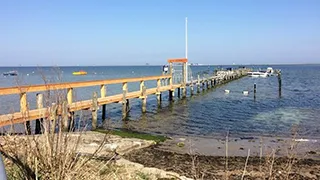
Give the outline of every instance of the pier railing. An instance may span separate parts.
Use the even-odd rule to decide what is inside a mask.
[[[63,105],[54,103],[49,107],[43,107],[43,96],[40,92],[46,91],[65,90],[66,94],[66,98],[65,102],[67,103],[65,107],[68,113],[80,110],[91,110],[95,113],[97,112],[98,106],[102,106],[102,118],[105,118],[105,105],[110,103],[121,102],[126,105],[129,99],[136,98],[146,99],[146,95],[155,94],[159,96],[162,91],[171,90],[174,86],[172,83],[166,86],[161,86],[161,80],[167,79],[171,82],[171,75],[162,75],[160,76],[154,76],[130,78],[100,80],[77,82],[69,82],[38,85],[31,85],[0,88],[0,95],[7,95],[18,94],[20,97],[20,112],[11,113],[11,114],[0,115],[0,127],[13,124],[26,122],[32,120],[37,120],[45,118],[50,120],[50,116],[54,113],[54,115],[62,115],[63,111]],[[91,87],[89,86],[100,86],[100,93],[99,98],[97,93],[93,93],[93,99],[74,102],[73,99],[73,92],[75,88]],[[122,94],[107,96],[106,91],[106,86],[111,84],[122,84]],[[29,109],[27,98],[27,93],[37,92],[37,109]],[[140,91],[128,92],[128,82],[140,82]],[[145,89],[145,81],[157,81],[156,88]],[[126,112],[128,106],[124,105],[123,111]],[[144,102],[142,106],[146,106]]]
[[[58,118],[63,121],[63,126],[66,129],[70,129],[74,123],[74,112],[81,110],[88,110],[92,111],[92,129],[95,129],[97,125],[97,115],[100,105],[102,108],[102,120],[106,119],[106,105],[113,103],[122,103],[122,119],[126,118],[129,108],[129,99],[140,98],[142,101],[142,112],[146,112],[147,96],[153,94],[157,96],[158,105],[161,103],[161,96],[162,92],[167,91],[169,92],[169,101],[173,100],[175,90],[178,89],[178,97],[180,97],[180,91],[182,88],[182,97],[186,97],[187,93],[187,86],[190,90],[190,95],[194,95],[194,86],[196,86],[198,94],[201,90],[209,89],[214,86],[228,82],[232,80],[237,79],[246,75],[249,69],[237,69],[239,70],[227,71],[222,71],[216,74],[204,76],[201,78],[199,76],[189,81],[184,81],[174,85],[173,81],[172,74],[167,75],[129,78],[103,80],[99,80],[78,82],[70,82],[36,85],[9,87],[0,88],[0,95],[7,95],[18,94],[20,98],[20,112],[15,112],[10,114],[0,115],[0,127],[20,123],[25,123],[27,134],[31,134],[30,121],[32,120],[36,120],[36,124],[35,133],[40,133],[42,129],[42,121],[44,125],[48,121],[53,121],[53,125]],[[100,86],[100,94],[93,92],[92,99],[79,101],[74,102],[73,98],[74,94],[74,89],[79,88],[90,87],[93,86]],[[55,90],[60,90],[64,92],[60,100],[51,104],[44,106],[43,104],[44,98],[42,92],[57,91]],[[106,92],[106,86],[111,84],[122,84],[122,93],[108,96]],[[37,109],[29,109],[27,98],[27,93],[33,93],[37,92],[36,99]],[[140,82],[140,87],[138,91],[129,92],[127,84],[133,82]],[[156,88],[145,88],[145,81],[156,81]],[[164,81],[169,82],[170,83],[160,83]]]

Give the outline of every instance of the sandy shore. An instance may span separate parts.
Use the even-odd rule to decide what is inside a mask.
[[[290,153],[295,155],[295,157],[303,158],[307,158],[320,160],[320,138],[316,138],[308,139],[299,138],[293,139],[294,138],[272,137],[228,137],[228,156],[241,156],[245,157],[248,155],[248,151],[250,148],[250,156],[265,156],[270,154],[274,150],[276,156],[286,156]],[[174,136],[162,143],[157,147],[160,150],[169,151],[178,153],[183,154],[195,154],[209,156],[226,156],[226,138],[192,137]],[[292,150],[289,149],[293,146]]]

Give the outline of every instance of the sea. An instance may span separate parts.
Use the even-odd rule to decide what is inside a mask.
[[[107,119],[102,122],[100,107],[99,114],[99,125],[104,128],[123,129],[154,134],[190,136],[223,136],[227,133],[231,136],[277,136],[286,137],[296,133],[302,137],[320,137],[320,65],[272,65],[272,69],[281,69],[281,84],[277,76],[262,78],[245,77],[218,87],[196,93],[192,97],[189,90],[186,99],[175,97],[173,102],[168,101],[168,92],[163,92],[161,106],[157,105],[156,95],[147,96],[147,113],[141,113],[141,99],[130,100],[130,111],[127,119],[122,120],[121,104],[116,103],[107,105]],[[0,87],[4,87],[50,83],[69,82],[134,77],[162,75],[162,66],[94,66],[82,67],[0,67],[0,72],[15,70],[19,72],[18,77],[0,76]],[[5,95],[0,97],[0,114],[6,114],[19,111],[19,95]],[[91,99],[94,91],[99,92],[99,86],[79,88],[74,89],[74,101]],[[76,127],[90,129],[90,111],[81,111],[76,114]],[[213,73],[216,68],[236,67],[238,66],[191,66],[190,70],[195,78],[200,73]],[[107,95],[122,93],[121,84],[107,85]],[[35,108],[35,101],[36,93],[28,93],[27,96],[30,109]],[[128,83],[129,91],[138,91],[139,83]],[[72,72],[82,70],[89,72],[86,76],[73,76]],[[246,67],[257,69],[267,69],[266,65],[251,65]],[[149,81],[145,83],[147,88],[156,87],[156,81]],[[257,88],[255,96],[252,90],[255,83]],[[249,95],[244,95],[242,91],[249,91]],[[231,90],[227,95],[224,90]],[[6,131],[3,127],[1,131]]]

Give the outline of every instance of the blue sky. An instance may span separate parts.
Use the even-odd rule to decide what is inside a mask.
[[[20,0],[0,0],[0,66],[36,65],[142,65],[146,63],[155,64],[164,64],[168,58],[185,57],[184,30],[185,17],[188,17],[189,33],[189,61],[207,64],[239,64],[290,63],[320,63],[320,0],[314,0],[218,0],[100,0],[93,1],[71,0],[66,1]]]

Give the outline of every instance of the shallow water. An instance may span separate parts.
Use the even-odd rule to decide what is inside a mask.
[[[201,136],[223,135],[228,132],[232,135],[267,135],[290,136],[292,127],[297,127],[299,134],[303,136],[320,136],[319,116],[320,112],[320,65],[285,65],[281,66],[273,66],[274,69],[282,69],[282,91],[279,95],[278,77],[258,78],[245,77],[214,89],[209,90],[185,99],[179,99],[176,97],[175,102],[171,103],[167,101],[168,92],[164,92],[162,106],[158,108],[155,96],[149,96],[147,104],[147,113],[141,114],[141,102],[138,98],[130,101],[131,111],[130,110],[128,121],[121,121],[121,109],[120,104],[107,105],[107,113],[110,120],[110,126],[117,128],[129,128],[133,130],[163,134]],[[79,70],[79,67],[64,67],[59,70],[62,74],[62,81],[81,81],[86,80],[157,75],[161,75],[161,67],[155,66],[133,66],[131,67],[82,67],[80,68],[89,72],[88,76],[71,76],[72,71]],[[38,84],[43,82],[36,67],[18,68],[20,74],[19,79],[23,79],[19,84]],[[12,96],[4,96],[0,97],[1,107],[1,113],[15,110],[18,111],[18,95]],[[76,89],[76,100],[89,99],[92,95],[93,90],[98,91],[98,87],[86,88]],[[12,77],[0,77],[0,86],[10,86],[15,84],[16,80]],[[42,68],[43,73],[51,80],[57,82],[56,73],[50,68]],[[110,85],[107,90],[107,94],[115,94],[121,92],[121,85]],[[138,90],[139,87],[137,83],[129,83],[129,91]],[[197,66],[192,68],[193,72],[203,71],[208,69],[208,67]],[[31,108],[34,103],[34,94],[28,94]],[[253,84],[257,83],[257,93],[255,99],[253,93]],[[148,87],[155,87],[155,82],[150,82],[145,85]],[[249,91],[249,96],[244,96],[241,92],[245,90]],[[1,71],[7,71],[12,70],[12,68],[0,68]],[[224,93],[224,89],[230,89],[229,95]],[[210,67],[211,72],[214,67]]]

